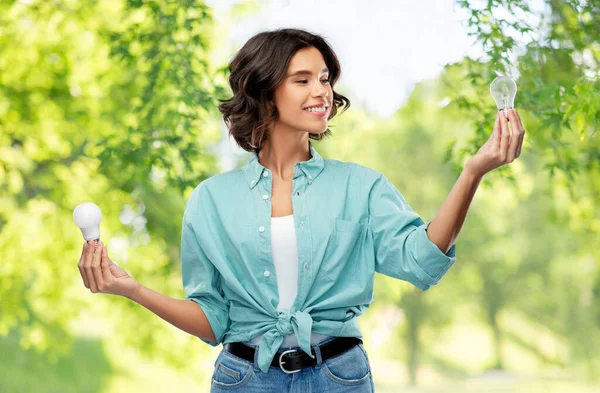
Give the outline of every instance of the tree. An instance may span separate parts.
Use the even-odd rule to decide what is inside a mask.
[[[72,208],[86,200],[95,201],[103,210],[102,234],[108,234],[110,251],[137,279],[171,296],[182,296],[179,266],[179,242],[181,219],[187,195],[203,179],[217,172],[216,163],[210,149],[219,137],[215,99],[224,92],[223,72],[209,63],[214,26],[209,8],[199,1],[128,1],[71,3],[0,2],[0,220],[0,252],[2,256],[0,334],[5,337],[11,330],[18,333],[22,348],[34,348],[54,360],[68,352],[72,339],[68,326],[83,309],[113,315],[112,323],[120,328],[118,338],[135,343],[148,354],[156,351],[176,364],[184,364],[185,354],[194,352],[184,342],[175,356],[172,341],[154,334],[166,325],[157,318],[149,319],[146,311],[122,299],[98,297],[89,302],[76,268],[83,240],[72,222]]]
[[[474,151],[485,138],[491,117],[487,87],[497,73],[513,74],[517,81],[519,88],[516,104],[525,114],[530,144],[527,148],[527,154],[537,154],[544,162],[543,167],[550,175],[548,186],[539,188],[561,203],[554,204],[551,220],[559,229],[569,231],[577,241],[577,246],[570,250],[570,262],[563,271],[554,260],[554,284],[565,291],[557,301],[558,313],[571,316],[563,320],[552,318],[550,313],[545,313],[543,319],[558,333],[569,339],[572,353],[569,360],[573,365],[582,360],[588,376],[595,377],[599,359],[592,355],[600,348],[600,335],[595,326],[598,319],[598,308],[593,306],[600,292],[600,274],[597,249],[592,246],[600,235],[600,229],[595,223],[600,215],[600,201],[599,172],[600,143],[597,132],[600,121],[600,49],[597,44],[600,40],[600,5],[597,1],[549,0],[544,3],[544,10],[532,10],[527,2],[521,0],[476,2],[461,0],[457,3],[469,13],[467,23],[470,33],[483,47],[486,54],[485,58],[463,60],[460,65],[448,65],[449,69],[466,67],[463,82],[471,84],[466,93],[451,95],[452,102],[472,119],[476,130],[476,137],[465,147],[449,153],[455,163]],[[574,260],[596,260],[594,269],[583,274]],[[504,173],[514,180],[517,188],[518,183],[508,170]],[[584,302],[576,300],[582,298],[590,299]],[[550,296],[558,292],[545,293]]]

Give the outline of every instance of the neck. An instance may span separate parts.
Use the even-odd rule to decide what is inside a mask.
[[[274,178],[285,181],[293,178],[294,174],[294,165],[298,162],[311,160],[311,158],[308,140],[308,133],[285,134],[281,132],[271,132],[268,138],[262,145],[258,155],[258,160],[260,164],[271,171]]]

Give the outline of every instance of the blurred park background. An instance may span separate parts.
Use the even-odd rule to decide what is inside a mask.
[[[179,253],[182,213],[188,196],[200,180],[244,164],[248,157],[229,136],[216,107],[219,99],[229,98],[227,63],[244,42],[258,31],[286,26],[305,28],[326,36],[342,60],[342,77],[336,89],[351,99],[353,107],[331,121],[332,137],[314,145],[324,157],[360,163],[385,173],[425,221],[434,217],[467,160],[490,135],[497,110],[488,89],[497,74],[512,75],[518,86],[516,104],[527,132],[520,159],[484,177],[457,243],[457,262],[440,283],[424,293],[407,283],[376,275],[374,303],[360,321],[378,392],[600,392],[600,121],[600,1],[562,0],[302,1],[19,0],[0,0],[0,392],[152,393],[176,391],[207,392],[219,347],[213,348],[175,328],[128,299],[92,293],[84,287],[76,265],[84,242],[71,217],[75,205],[93,200],[103,210],[102,235],[112,258],[143,284],[170,297],[183,298]]]

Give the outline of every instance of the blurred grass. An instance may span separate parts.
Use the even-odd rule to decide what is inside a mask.
[[[55,364],[51,364],[43,354],[39,354],[33,350],[22,351],[19,347],[19,338],[13,333],[0,339],[0,393],[9,393],[53,392],[70,393],[99,393],[105,391],[108,381],[115,372],[101,340],[86,338],[74,338],[73,349],[69,356],[60,358]]]
[[[50,362],[43,354],[39,354],[34,350],[21,350],[18,345],[19,339],[14,333],[0,339],[0,393],[138,393],[184,391],[204,391],[203,386],[209,386],[209,382],[203,370],[207,370],[209,378],[215,360],[209,359],[201,365],[197,375],[186,374],[167,366],[159,361],[144,358],[130,348],[113,348],[109,342],[100,338],[75,337],[72,351],[68,356],[64,356],[54,363]]]
[[[491,370],[480,373],[462,377],[447,377],[439,374],[438,371],[427,366],[419,368],[419,386],[408,386],[407,381],[406,368],[402,363],[391,364],[386,360],[387,365],[381,366],[381,360],[376,360],[372,364],[376,393],[407,393],[456,393],[460,392],[473,393],[490,393],[494,392],[503,393],[592,393],[600,393],[600,385],[585,384],[574,377],[564,376],[549,376],[535,373],[529,374],[498,370]],[[394,369],[396,373],[384,372],[386,368],[390,370]]]

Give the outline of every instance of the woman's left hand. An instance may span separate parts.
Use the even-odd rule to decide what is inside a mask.
[[[490,137],[474,156],[467,161],[465,168],[476,176],[481,177],[496,168],[508,163],[512,163],[520,154],[525,132],[518,113],[516,109],[512,108],[508,110],[508,120],[505,116],[503,110],[498,111],[492,135]],[[509,131],[509,121],[512,134]]]

